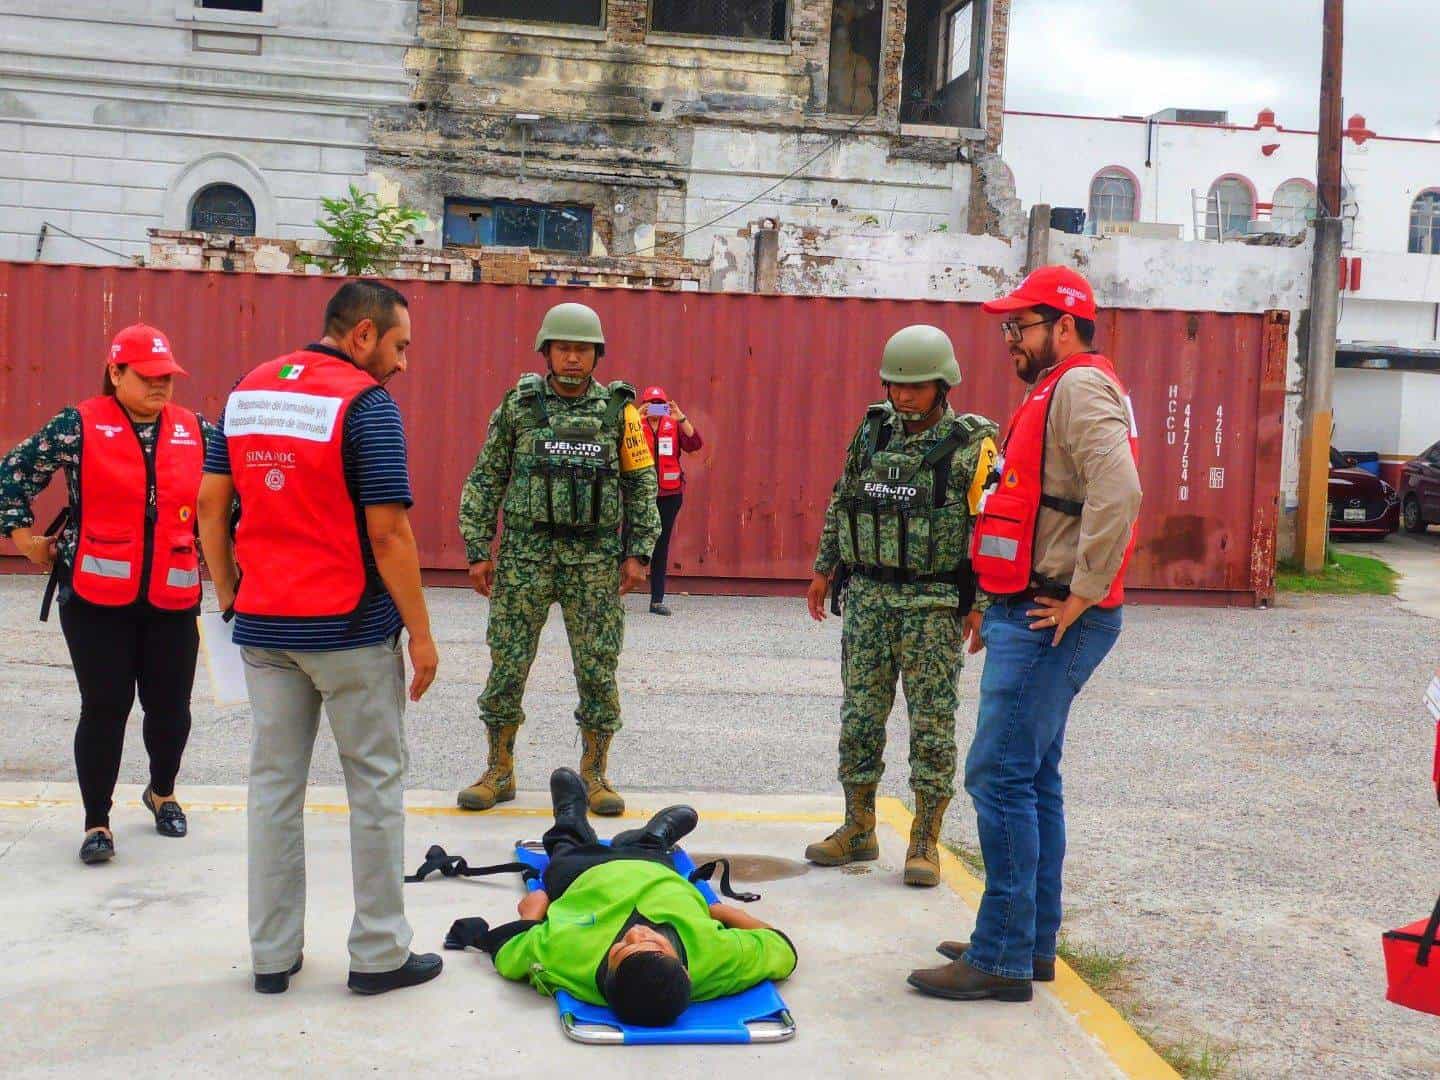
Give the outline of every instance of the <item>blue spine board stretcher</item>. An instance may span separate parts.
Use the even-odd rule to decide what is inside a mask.
[[[743,1044],[781,1042],[793,1037],[797,1029],[790,1011],[773,982],[768,980],[744,992],[726,997],[692,1004],[672,1025],[662,1028],[628,1025],[619,1020],[609,1008],[585,1002],[560,989],[554,995],[565,1034],[574,1041],[596,1045],[652,1045]],[[525,862],[542,875],[550,859],[537,842],[516,843],[517,861]],[[689,855],[678,847],[671,852],[676,871],[688,878],[696,867]],[[693,883],[709,904],[719,900],[707,881]],[[544,887],[539,875],[525,883],[530,892]]]

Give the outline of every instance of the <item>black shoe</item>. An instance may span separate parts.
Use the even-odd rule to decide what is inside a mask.
[[[142,805],[151,812],[155,819],[156,831],[161,835],[174,838],[182,838],[188,834],[188,822],[182,809],[173,798],[156,804],[154,797],[153,786],[147,786],[141,797]]]
[[[650,613],[661,616],[672,616],[672,611],[662,602],[652,602],[649,607]]]
[[[588,796],[584,781],[575,770],[562,766],[554,771],[550,779],[553,812],[556,820],[585,820],[588,806]]]
[[[395,970],[379,973],[350,973],[347,985],[354,992],[365,995],[375,995],[398,989],[422,984],[438,976],[443,968],[443,959],[437,954],[411,954],[405,964]]]
[[[668,851],[698,826],[698,813],[687,805],[675,805],[657,812],[642,829],[629,830],[618,835],[612,840],[612,846],[634,846],[639,843],[648,846],[656,846]]]
[[[87,833],[79,851],[79,857],[83,863],[91,865],[106,862],[113,858],[115,854],[115,847],[113,839],[109,834],[103,831],[96,831]]]
[[[1055,959],[1035,957],[1033,961],[1033,982],[1055,982]],[[939,954],[951,960],[960,960],[969,947],[969,941],[944,941],[936,948]]]
[[[266,994],[278,994],[288,991],[290,977],[301,970],[303,963],[303,952],[288,971],[254,975],[254,988],[257,993]]]

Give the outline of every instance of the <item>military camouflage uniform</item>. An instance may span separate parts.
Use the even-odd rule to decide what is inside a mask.
[[[623,608],[618,595],[621,557],[648,557],[660,533],[656,474],[652,465],[619,474],[624,526],[620,531],[601,531],[589,537],[554,535],[507,524],[502,535],[487,632],[492,667],[487,685],[478,702],[482,719],[492,728],[523,723],[522,696],[550,605],[560,602],[570,644],[579,697],[576,719],[582,729],[611,733],[621,728],[619,696],[615,676],[623,640]],[[517,436],[526,424],[525,404],[513,388],[491,416],[484,447],[462,491],[459,520],[469,563],[489,559],[498,516],[512,480]],[[542,403],[553,418],[562,413],[601,418],[611,403],[611,389],[593,380],[579,398],[566,399],[545,380]],[[638,414],[627,404],[621,430],[639,432]]]
[[[956,766],[955,715],[958,705],[958,678],[963,662],[959,587],[954,582],[886,583],[857,575],[851,577],[845,594],[842,635],[842,671],[844,690],[839,751],[839,779],[845,785],[874,785],[883,774],[886,722],[894,702],[897,676],[903,685],[910,721],[910,786],[917,794],[945,800],[952,796]],[[993,422],[974,416],[969,440],[952,454],[946,501],[964,521],[957,539],[960,551],[968,551],[977,463],[997,431]],[[847,452],[844,476],[829,504],[813,570],[830,576],[841,563],[841,489],[858,480],[865,466],[868,420],[857,432]],[[922,455],[948,437],[960,419],[947,405],[943,418],[924,433],[906,434],[902,420],[890,409],[884,421],[891,433],[885,449]],[[983,595],[976,600],[977,610],[988,606]]]

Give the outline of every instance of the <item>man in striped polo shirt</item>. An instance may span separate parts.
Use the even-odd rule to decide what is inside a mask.
[[[303,804],[321,704],[325,707],[344,767],[350,815],[355,914],[349,940],[351,990],[368,995],[425,982],[441,972],[439,955],[414,955],[402,898],[405,663],[399,647],[402,624],[414,673],[408,697],[417,702],[435,678],[438,660],[421,586],[419,558],[407,511],[412,504],[403,421],[384,384],[406,369],[411,329],[406,299],[377,281],[342,285],[327,307],[322,341],[258,367],[240,381],[228,399],[217,436],[208,442],[199,509],[202,541],[221,607],[235,612],[234,641],[242,647],[254,718],[249,795],[249,917],[256,991],[282,993],[301,964],[305,902]],[[241,512],[232,544],[229,509],[238,494]]]

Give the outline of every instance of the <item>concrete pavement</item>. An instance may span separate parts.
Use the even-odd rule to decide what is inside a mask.
[[[363,1000],[345,990],[350,893],[343,791],[312,788],[308,813],[309,905],[305,966],[284,996],[262,997],[250,989],[245,903],[243,788],[187,788],[191,837],[178,841],[157,837],[132,785],[116,792],[117,859],[101,867],[83,867],[76,858],[75,789],[66,783],[0,783],[0,945],[0,1074],[8,1077],[336,1075],[378,1071],[482,1072],[489,1076],[630,1076],[643,1067],[668,1076],[737,1068],[752,1077],[858,1075],[1079,1078],[1174,1075],[1069,971],[1028,1005],[956,1004],[925,998],[903,983],[909,968],[943,962],[931,950],[940,937],[968,934],[974,913],[952,889],[912,890],[900,884],[908,816],[895,800],[885,800],[881,861],[851,870],[825,871],[792,861],[795,853],[840,814],[837,798],[691,796],[703,812],[693,851],[731,856],[765,897],[753,910],[791,935],[802,961],[783,991],[799,1025],[793,1042],[768,1046],[635,1049],[580,1046],[562,1036],[553,1003],[496,976],[488,959],[479,953],[445,953],[445,974],[423,987]],[[408,862],[417,865],[432,842],[475,862],[504,861],[516,839],[539,837],[547,801],[533,794],[489,815],[461,815],[448,792],[411,792],[407,822]],[[472,915],[509,919],[520,893],[516,878],[431,881],[406,887],[416,951],[437,950],[452,919]],[[646,794],[626,817],[637,819],[684,795]],[[952,859],[946,876],[974,899],[978,887]]]
[[[1402,575],[1396,591],[1402,610],[1434,619],[1440,619],[1440,533],[1430,531],[1424,534],[1410,534],[1400,530],[1382,542],[1342,543],[1338,550],[1379,558]]]

